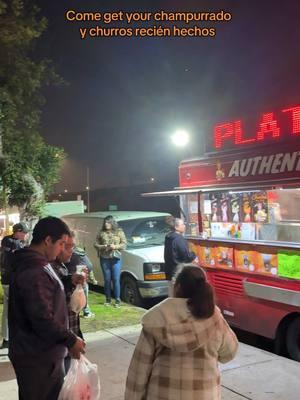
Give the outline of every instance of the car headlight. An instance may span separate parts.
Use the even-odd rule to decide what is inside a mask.
[[[144,279],[147,280],[162,280],[166,279],[166,276],[164,270],[164,263],[144,263]]]

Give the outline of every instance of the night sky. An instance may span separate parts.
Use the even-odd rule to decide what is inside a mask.
[[[90,167],[91,189],[146,182],[152,177],[159,181],[167,181],[174,187],[177,183],[177,166],[180,159],[203,154],[206,138],[212,134],[212,127],[216,123],[251,115],[258,119],[261,113],[300,103],[300,1],[294,0],[160,1],[110,1],[68,0],[40,1],[41,12],[49,19],[48,29],[40,41],[38,49],[40,55],[52,59],[57,71],[68,84],[64,86],[47,88],[45,92],[46,100],[42,117],[42,133],[49,144],[63,146],[68,155],[61,182],[55,190],[60,191],[66,188],[70,191],[83,190],[86,185],[86,166]],[[65,13],[69,8],[78,11],[183,11],[214,11],[225,9],[232,13],[233,19],[226,23],[206,23],[205,26],[215,26],[217,30],[216,38],[89,38],[81,41],[78,30],[80,26],[88,27],[89,23],[70,23],[65,20]],[[170,135],[178,128],[186,129],[191,134],[191,141],[187,149],[176,149],[170,142]],[[118,23],[110,26],[122,26]]]

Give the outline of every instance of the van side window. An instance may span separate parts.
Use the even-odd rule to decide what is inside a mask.
[[[124,221],[120,221],[120,226],[123,228],[128,240],[128,248],[142,247],[146,245],[152,246],[164,244],[164,239],[166,234],[170,229],[164,218],[156,217],[158,218],[151,218],[134,220]]]

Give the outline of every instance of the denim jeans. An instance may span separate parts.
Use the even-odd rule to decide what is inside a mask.
[[[103,273],[104,281],[104,289],[107,302],[111,300],[111,281],[113,284],[114,296],[116,300],[120,300],[120,276],[121,264],[121,260],[117,258],[105,258],[101,257],[100,262]]]

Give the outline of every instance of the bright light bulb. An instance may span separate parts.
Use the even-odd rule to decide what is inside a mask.
[[[189,136],[187,132],[183,130],[179,130],[175,132],[171,137],[173,144],[179,147],[184,147],[189,141]]]

